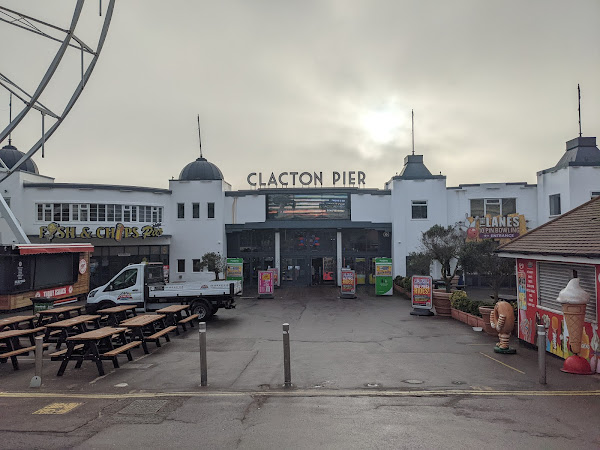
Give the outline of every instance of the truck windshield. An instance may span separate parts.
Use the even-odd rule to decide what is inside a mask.
[[[164,283],[163,267],[159,265],[154,266],[146,266],[146,282],[149,284],[160,284]]]

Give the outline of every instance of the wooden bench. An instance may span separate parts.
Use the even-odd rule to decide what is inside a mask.
[[[194,314],[178,321],[178,324],[181,324],[183,328],[184,331],[187,331],[186,324],[189,323],[190,323],[190,327],[194,328],[193,321],[193,320],[198,318],[199,316],[198,314]]]
[[[30,352],[31,351],[35,351],[36,346],[35,345],[33,346],[25,347],[14,350],[6,353],[0,354],[0,359],[7,359],[11,357]],[[50,345],[44,342],[43,347],[44,349],[48,347]]]
[[[146,341],[155,341],[158,348],[159,347],[161,346],[159,338],[164,336],[166,340],[166,342],[170,342],[170,339],[168,334],[169,332],[177,330],[177,325],[172,325],[174,326],[169,326],[145,338]]]
[[[102,354],[102,356],[111,359],[115,368],[119,368],[119,364],[118,362],[117,355],[124,353],[126,353],[129,361],[133,360],[130,350],[133,348],[139,347],[141,345],[141,341],[133,341],[116,348]]]
[[[63,356],[66,353],[68,349],[66,347],[65,349],[51,353],[49,356],[50,356],[52,361],[60,360],[63,359],[59,357]],[[79,344],[75,346],[74,345],[74,350],[78,350],[83,348],[84,346],[83,344]]]

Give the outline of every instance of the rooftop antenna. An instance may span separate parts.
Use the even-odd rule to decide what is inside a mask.
[[[581,118],[581,99],[580,86],[578,83],[578,104],[579,122],[579,137],[582,137]]]
[[[10,92],[9,103],[9,123],[13,122],[12,121],[12,92]],[[12,133],[13,132],[9,133],[9,137],[8,142],[10,147],[12,139],[11,138]]]
[[[202,154],[201,139],[200,126],[199,113],[197,117],[198,124],[198,128],[199,142],[200,154],[200,158],[204,157],[203,156]]]
[[[414,110],[411,109],[412,121],[412,127],[411,131],[412,141],[412,154],[414,157],[415,152],[414,145]]]

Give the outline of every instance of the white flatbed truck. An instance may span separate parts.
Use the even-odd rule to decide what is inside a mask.
[[[163,268],[161,263],[131,264],[124,268],[107,283],[90,291],[88,295],[86,308],[89,313],[114,306],[135,304],[144,311],[153,311],[173,304],[190,304],[192,314],[197,314],[200,321],[208,319],[216,313],[219,308],[230,309],[235,307],[235,297],[242,294],[241,281],[234,280],[222,281],[198,282],[164,283]]]

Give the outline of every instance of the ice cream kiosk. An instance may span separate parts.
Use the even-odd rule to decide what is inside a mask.
[[[600,338],[598,330],[600,303],[600,226],[594,218],[600,217],[600,197],[588,202],[510,242],[498,247],[499,256],[515,258],[516,264],[518,319],[518,338],[526,342],[536,345],[536,325],[543,324],[546,329],[546,350],[566,360],[562,371],[574,373],[600,373]]]

